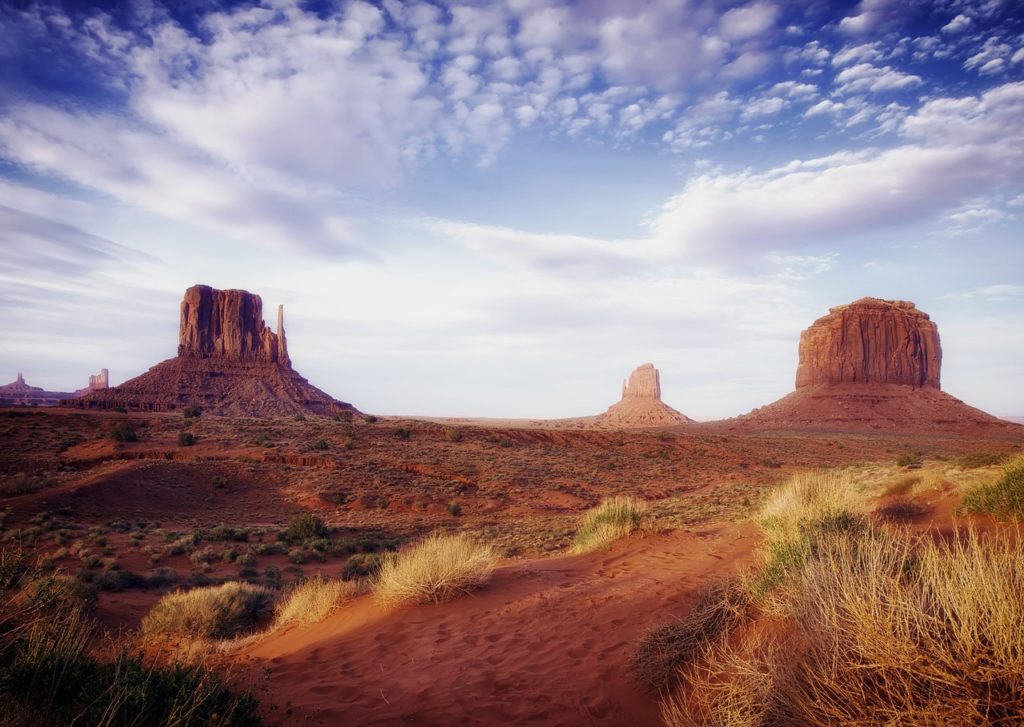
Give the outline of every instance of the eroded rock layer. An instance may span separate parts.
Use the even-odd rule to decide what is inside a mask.
[[[799,346],[799,362],[796,377],[796,389],[821,384],[893,384],[940,389],[941,349],[937,325],[911,302],[863,298],[848,305],[831,308],[829,314],[817,320],[801,334]]]

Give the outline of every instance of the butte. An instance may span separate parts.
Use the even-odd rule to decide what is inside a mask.
[[[915,432],[967,434],[1002,430],[1019,435],[1019,427],[966,404],[941,390],[940,377],[942,354],[937,325],[911,302],[866,297],[846,305],[835,307],[801,333],[795,392],[743,416],[721,422],[731,430],[829,430]]]
[[[691,419],[661,402],[660,372],[649,362],[638,367],[623,384],[621,400],[607,409],[607,411],[594,419],[593,425],[603,428],[635,428],[668,426],[691,423]]]
[[[308,413],[326,415],[357,411],[351,405],[337,400],[313,386],[292,368],[284,329],[283,306],[279,306],[276,333],[264,324],[261,296],[242,290],[218,290],[202,284],[186,289],[180,308],[179,342],[176,357],[159,363],[141,375],[115,387],[93,391],[80,398],[64,402],[69,406],[87,408],[168,411],[196,405],[210,414],[252,416],[282,416]]]

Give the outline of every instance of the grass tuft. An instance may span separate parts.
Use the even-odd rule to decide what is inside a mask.
[[[601,504],[584,514],[577,529],[573,550],[579,554],[607,548],[617,539],[627,536],[638,528],[646,509],[646,504],[637,498],[624,496],[605,499]]]
[[[277,608],[273,629],[278,629],[290,624],[310,624],[320,622],[342,605],[357,595],[360,589],[356,583],[329,579],[318,576],[300,582],[285,595]]]
[[[253,622],[268,610],[274,599],[274,591],[268,588],[243,582],[232,581],[219,585],[174,592],[163,596],[142,621],[143,634],[204,638],[228,638],[252,626]]]
[[[377,598],[387,606],[426,603],[440,603],[470,592],[487,584],[499,559],[491,545],[478,542],[463,534],[446,536],[434,534],[407,550],[385,556],[372,586]]]

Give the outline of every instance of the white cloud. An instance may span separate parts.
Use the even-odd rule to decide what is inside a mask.
[[[720,36],[730,41],[746,40],[760,35],[774,26],[780,10],[771,3],[758,1],[742,7],[731,9],[724,14],[719,22]]]
[[[866,92],[877,93],[901,90],[922,84],[922,78],[916,75],[904,73],[889,66],[879,68],[868,63],[859,63],[840,72],[836,77],[835,82],[839,92],[846,94],[862,93]]]
[[[740,118],[746,121],[759,117],[775,115],[782,111],[786,106],[788,102],[784,99],[776,96],[771,96],[752,101],[744,105]]]
[[[880,43],[869,43],[853,46],[847,46],[832,56],[832,66],[844,66],[853,63],[874,62],[872,61],[882,60],[884,56],[880,49]]]
[[[901,124],[905,144],[888,150],[801,160],[766,172],[710,173],[691,179],[680,194],[669,200],[653,224],[655,238],[664,244],[699,256],[726,259],[740,250],[777,249],[781,246],[797,247],[818,239],[838,239],[875,229],[931,219],[987,191],[1024,183],[1024,131],[1019,122],[1024,110],[1024,82],[997,87],[979,97],[934,99]]]
[[[948,34],[957,34],[963,32],[971,26],[972,22],[971,18],[968,16],[963,14],[959,14],[941,28],[941,31]]]
[[[835,102],[829,99],[823,99],[806,110],[804,116],[808,118],[821,115],[828,114],[834,115],[839,113],[846,109],[846,105],[841,102]]]
[[[998,302],[1014,300],[1024,297],[1024,286],[1016,284],[1006,284],[1000,283],[980,287],[972,290],[947,294],[942,298],[957,300],[980,300],[992,302]]]

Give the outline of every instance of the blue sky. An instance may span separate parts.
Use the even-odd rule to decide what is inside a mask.
[[[1010,1],[710,2],[684,1],[555,3],[515,0],[506,3],[298,2],[42,3],[0,8],[0,311],[4,321],[0,379],[24,370],[30,383],[66,391],[103,366],[117,383],[176,353],[177,300],[195,282],[259,292],[268,310],[284,302],[293,362],[314,384],[368,412],[408,414],[559,417],[597,413],[616,400],[621,379],[646,360],[661,368],[664,400],[693,418],[708,419],[744,413],[792,390],[799,332],[831,307],[866,295],[913,300],[938,322],[944,350],[943,388],[970,403],[1000,415],[1024,415],[1024,224],[1024,12]]]

